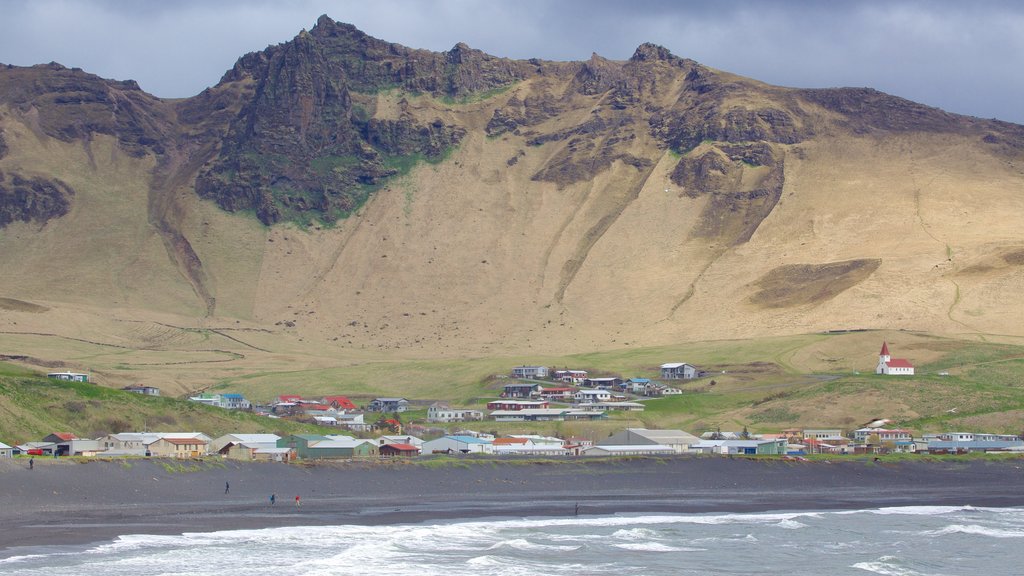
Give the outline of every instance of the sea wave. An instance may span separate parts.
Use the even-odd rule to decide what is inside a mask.
[[[984,536],[995,538],[1024,538],[1024,530],[1018,529],[1004,529],[971,524],[966,525],[960,524],[953,524],[938,530],[928,531],[923,533],[932,536],[940,536],[954,534],[968,534]]]

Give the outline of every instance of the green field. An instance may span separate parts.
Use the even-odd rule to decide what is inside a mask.
[[[870,420],[884,417],[923,433],[955,429],[1019,434],[1024,426],[1024,346],[947,338],[908,332],[860,332],[790,336],[752,340],[690,343],[666,347],[625,349],[560,357],[512,357],[417,359],[371,355],[331,359],[260,355],[213,332],[170,340],[179,344],[162,350],[111,350],[79,341],[65,346],[79,365],[100,366],[100,375],[172,373],[175,380],[187,382],[190,377],[212,379],[209,392],[242,392],[249,400],[267,402],[280,394],[295,393],[314,398],[326,394],[345,394],[361,405],[378,396],[404,396],[414,403],[414,411],[402,417],[405,423],[423,423],[426,407],[435,400],[479,409],[498,396],[512,366],[533,364],[589,370],[591,374],[658,379],[660,363],[685,360],[709,373],[695,380],[675,384],[684,390],[683,395],[645,400],[645,412],[612,412],[607,420],[594,422],[474,423],[469,427],[501,433],[530,432],[600,438],[628,426],[683,429],[696,433],[712,429],[773,432],[792,426],[853,429]],[[215,434],[231,431],[277,431],[287,424],[163,398],[146,398],[94,385],[58,384],[29,376],[30,370],[0,363],[0,394],[5,402],[0,414],[0,435],[20,440],[60,429],[89,434],[110,429],[195,429]],[[884,377],[873,373],[881,340],[888,339],[895,355],[912,358],[919,372],[915,377]]]

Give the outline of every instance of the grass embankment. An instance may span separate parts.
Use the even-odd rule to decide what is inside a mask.
[[[146,396],[103,387],[87,383],[59,381],[45,378],[9,364],[0,363],[0,440],[10,445],[38,439],[53,432],[69,432],[83,438],[94,438],[107,433],[125,431],[199,431],[215,437],[231,432],[252,433],[323,433],[323,428],[280,420],[273,420],[248,413],[220,409],[178,399]]]

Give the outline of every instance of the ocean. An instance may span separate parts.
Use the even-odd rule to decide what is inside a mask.
[[[903,507],[864,510],[778,513],[626,515],[480,520],[381,526],[316,526],[194,533],[174,536],[124,535],[111,542],[74,549],[38,550],[0,560],[0,575],[138,576],[180,574],[231,576],[475,575],[747,575],[824,576],[877,574],[900,576],[1017,576],[1024,573],[1024,508]]]

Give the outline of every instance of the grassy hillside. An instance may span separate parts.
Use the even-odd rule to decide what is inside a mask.
[[[171,398],[145,396],[86,383],[55,381],[7,363],[0,363],[0,440],[10,445],[38,439],[53,432],[70,432],[82,438],[94,438],[106,433],[126,431],[199,431],[215,437],[231,432],[260,433],[278,433],[321,432],[320,428],[257,416],[247,413],[225,410]]]
[[[255,400],[266,401],[284,392],[307,395],[344,394],[363,404],[375,396],[396,395],[407,397],[421,408],[404,420],[422,419],[424,406],[438,400],[479,408],[498,395],[512,366],[526,363],[588,370],[594,375],[658,378],[660,363],[687,361],[709,372],[708,376],[681,384],[684,395],[646,400],[647,408],[643,413],[613,413],[608,420],[594,423],[480,423],[479,429],[504,433],[525,431],[600,438],[625,427],[680,428],[695,432],[713,429],[771,432],[792,426],[853,428],[874,418],[889,418],[922,432],[956,429],[1020,433],[1024,415],[1024,346],[948,338],[921,333],[864,331],[680,344],[675,346],[624,349],[567,356],[515,356],[428,360],[392,354],[327,357],[300,354],[285,340],[263,353],[242,352],[245,346],[235,341],[236,356],[227,361],[191,356],[188,348],[121,352],[107,357],[100,347],[79,343],[80,367],[87,360],[100,384],[119,373],[154,384],[169,375],[182,380],[204,381],[213,392],[240,392]],[[7,365],[0,388],[4,399],[0,429],[5,435],[25,426],[39,434],[62,428],[85,434],[127,421],[136,429],[197,429],[210,432],[273,430],[286,425],[164,398],[146,398],[94,385],[66,384],[29,377],[24,370]],[[882,340],[888,341],[894,356],[909,358],[917,367],[917,377],[877,377],[873,372]],[[35,344],[45,350],[46,338],[36,338]],[[231,342],[213,334],[219,345]]]

